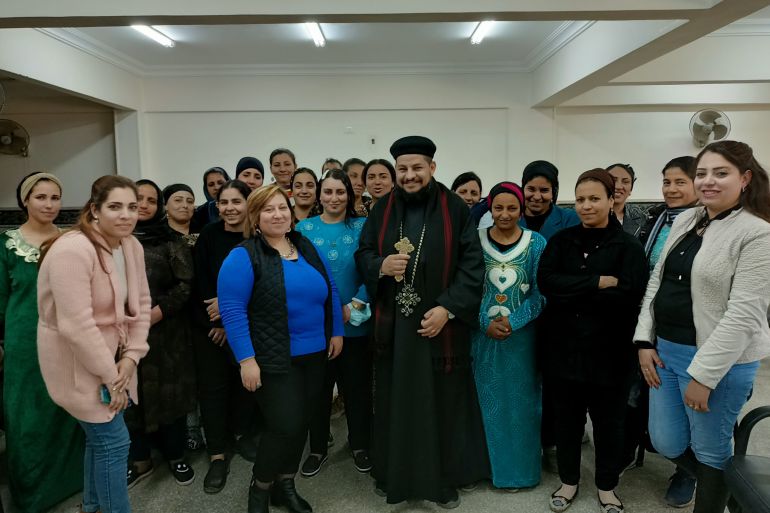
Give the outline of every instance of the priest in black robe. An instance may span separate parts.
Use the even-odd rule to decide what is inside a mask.
[[[448,509],[459,505],[458,488],[489,477],[490,473],[482,421],[471,365],[469,334],[478,321],[484,274],[484,263],[477,231],[463,200],[433,178],[436,168],[433,158],[436,148],[429,139],[417,135],[398,139],[391,147],[391,153],[396,160],[396,188],[375,204],[363,230],[356,260],[374,304],[372,341],[375,361],[374,426],[371,452],[376,491],[393,504],[408,500],[430,500]]]

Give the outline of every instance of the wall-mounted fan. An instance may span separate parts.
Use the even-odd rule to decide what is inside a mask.
[[[7,119],[0,119],[0,154],[13,155],[19,155],[24,157],[28,157],[28,149],[30,141],[30,136],[26,129],[15,121]]]
[[[700,148],[704,147],[708,143],[725,139],[729,135],[731,126],[730,120],[723,112],[715,110],[700,110],[693,115],[690,122],[690,132],[692,135],[694,144]]]

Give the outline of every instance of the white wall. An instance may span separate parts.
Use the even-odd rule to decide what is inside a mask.
[[[9,103],[0,117],[14,120],[26,128],[31,138],[28,157],[0,155],[0,170],[3,186],[0,190],[0,208],[17,208],[15,193],[16,187],[23,176],[34,171],[43,170],[57,175],[63,182],[63,207],[80,207],[89,199],[90,185],[96,177],[115,172],[115,146],[113,134],[113,112],[107,109],[91,107],[63,98],[40,98],[37,105],[21,105],[12,103],[9,97]]]
[[[689,119],[699,106],[611,107],[575,107],[554,109],[530,109],[531,77],[525,74],[493,74],[485,75],[403,75],[343,77],[187,77],[147,79],[144,152],[147,161],[142,173],[162,183],[188,180],[198,191],[201,171],[215,164],[232,171],[239,157],[250,154],[265,161],[272,148],[286,146],[298,153],[298,163],[317,170],[325,157],[387,157],[389,144],[399,136],[417,133],[432,137],[437,144],[438,178],[448,185],[459,172],[472,169],[481,175],[486,190],[500,179],[520,180],[523,167],[534,159],[552,160],[559,168],[562,182],[560,199],[572,200],[574,181],[582,171],[616,162],[631,163],[640,175],[632,198],[639,200],[660,200],[660,168],[674,156],[698,153],[689,135]],[[770,160],[770,109],[758,106],[737,110],[734,106],[723,108],[734,123],[731,136],[754,146],[760,159]]]
[[[432,138],[438,144],[436,178],[448,186],[460,171],[477,170],[485,183],[489,183],[505,174],[508,132],[507,113],[504,109],[430,110],[261,112],[178,113],[155,113],[146,115],[146,154],[149,165],[145,175],[164,185],[178,181],[192,184],[197,192],[203,170],[215,165],[223,166],[233,177],[237,159],[247,155],[256,156],[267,166],[270,151],[278,147],[288,147],[297,154],[297,164],[318,171],[326,157],[334,157],[342,161],[354,156],[367,161],[374,158],[390,158],[388,150],[392,142],[400,136],[418,133]]]
[[[651,108],[631,109],[591,108],[558,109],[555,115],[557,134],[556,160],[566,183],[574,180],[580,172],[596,167],[604,167],[616,162],[629,163],[635,168],[638,180],[631,198],[639,200],[658,200],[661,196],[661,169],[670,158],[682,155],[696,155],[700,150],[693,145],[689,131],[689,123],[693,113],[698,109],[694,107],[665,110],[655,110]],[[759,106],[756,110],[738,110],[722,109],[731,120],[732,128],[729,138],[745,142],[750,145],[761,163],[770,170],[770,109],[762,110]],[[565,185],[559,199],[574,198],[572,188]]]
[[[139,137],[134,151],[121,156],[119,169],[156,180],[162,185],[178,181],[189,183],[200,196],[202,171],[217,164],[232,172],[239,157],[254,155],[266,162],[271,149],[284,145],[296,151],[299,164],[317,170],[325,157],[387,157],[390,144],[399,136],[418,133],[432,137],[437,144],[438,179],[449,184],[457,173],[472,169],[480,174],[487,190],[500,179],[520,180],[522,167],[534,159],[552,160],[561,170],[561,199],[571,200],[574,181],[581,171],[619,161],[633,164],[640,177],[632,198],[639,200],[660,199],[660,167],[673,156],[698,153],[690,140],[688,122],[698,106],[598,107],[576,107],[553,109],[530,109],[531,78],[525,74],[498,74],[482,75],[364,75],[353,77],[173,77],[144,79],[144,109],[132,118],[132,132]],[[5,183],[14,184],[23,173],[40,168],[52,169],[65,178],[65,204],[78,207],[88,195],[88,186],[95,177],[116,170],[112,112],[69,107],[66,113],[55,114],[56,107],[48,99],[41,106],[16,109],[14,114],[33,134],[32,154],[29,159],[0,158]],[[761,162],[770,163],[770,109],[766,106],[724,107],[734,126],[731,137],[748,142],[754,147]],[[12,188],[2,188],[0,207],[14,207]]]
[[[213,165],[220,165],[232,172],[239,157],[252,154],[267,163],[269,152],[276,147],[288,147],[298,155],[298,164],[317,170],[326,157],[389,158],[388,148],[394,140],[404,135],[421,134],[432,138],[437,144],[438,179],[449,184],[458,173],[469,170],[475,170],[488,186],[509,176],[519,175],[522,164],[536,158],[551,158],[551,122],[548,115],[529,108],[529,77],[523,74],[497,74],[493,75],[366,75],[354,77],[187,77],[147,79],[145,83],[144,149],[147,161],[142,173],[165,184],[179,179],[192,181],[197,189],[202,171]]]

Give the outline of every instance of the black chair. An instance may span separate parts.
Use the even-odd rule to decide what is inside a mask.
[[[746,455],[749,438],[752,430],[759,421],[770,416],[770,406],[763,406],[750,411],[741,421],[735,433],[735,451],[725,471],[725,479],[731,495],[728,509],[733,513],[770,513],[770,457]]]

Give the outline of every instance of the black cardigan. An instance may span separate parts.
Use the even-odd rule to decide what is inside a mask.
[[[547,355],[546,372],[553,377],[605,385],[625,383],[636,362],[636,349],[632,342],[633,335],[648,276],[647,264],[642,246],[635,237],[623,231],[619,223],[614,218],[595,249],[584,257],[584,242],[589,230],[580,225],[561,230],[550,239],[540,261],[538,283],[541,292],[547,300],[542,323],[544,348]],[[599,290],[598,285],[601,275],[618,277],[618,286]]]

